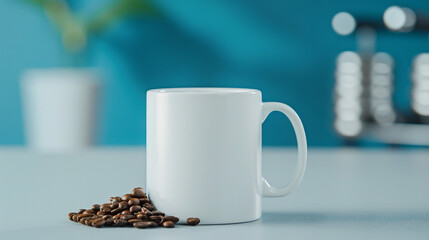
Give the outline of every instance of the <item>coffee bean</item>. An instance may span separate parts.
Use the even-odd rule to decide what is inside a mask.
[[[200,219],[198,218],[191,218],[193,217],[189,218],[185,221],[190,225],[195,226],[199,224],[200,223]]]
[[[71,219],[73,222],[73,216],[77,214],[78,213],[76,213],[70,212],[72,213],[68,213],[68,217],[70,221]]]
[[[131,225],[137,228],[144,228],[162,226],[166,228],[174,228],[179,219],[174,216],[166,216],[162,211],[158,211],[151,201],[146,195],[141,187],[137,187],[132,190],[131,194],[126,194],[121,197],[110,197],[110,203],[105,203],[100,206],[99,204],[94,204],[91,209],[79,209],[77,213],[68,213],[68,218],[73,221],[81,223],[90,226],[99,228],[103,226],[110,226],[121,227],[127,225]],[[200,220],[197,218],[188,218],[186,222],[190,225],[194,226],[199,224]]]
[[[155,227],[158,225],[154,222],[148,221],[140,221],[142,222],[137,222],[132,225],[136,228],[142,228]]]
[[[100,218],[88,217],[90,218],[85,218],[84,224],[88,226],[92,226],[92,222]]]
[[[146,204],[143,204],[143,208],[144,207],[149,210],[151,211],[155,210],[155,208],[152,204],[148,203],[144,203]]]
[[[116,219],[112,222],[114,222],[113,226],[123,227],[124,226],[128,223],[126,220],[120,219]]]
[[[138,198],[145,198],[147,197],[142,188],[134,188],[131,193],[132,196]]]
[[[132,213],[137,212],[141,210],[141,206],[135,205],[137,206],[134,206],[130,207],[130,212]]]
[[[114,224],[114,220],[111,218],[107,218],[109,219],[105,219],[105,226],[112,226]]]
[[[121,215],[121,219],[125,220],[134,219],[137,217],[133,215]]]
[[[110,207],[106,207],[102,209],[102,212],[107,214],[111,212],[111,208]]]
[[[132,195],[130,194],[126,194],[122,196],[122,200],[125,201],[127,201],[131,199],[132,197]]]
[[[79,221],[79,223],[81,219],[84,218],[94,216],[91,214],[77,214],[77,221]]]
[[[83,214],[95,214],[94,210],[90,209],[85,211],[84,210]]]
[[[151,225],[151,227],[156,227],[159,225],[157,223],[152,221],[148,221]]]
[[[92,206],[92,210],[96,211],[95,212],[99,211],[101,206],[99,204],[95,204]]]
[[[159,215],[152,215],[154,216],[150,216],[149,219],[151,221],[153,221],[157,223],[161,223],[163,219],[163,217]]]
[[[165,216],[164,218],[163,216],[163,221],[172,221],[173,223],[177,223],[179,220],[180,219],[174,216]]]
[[[136,219],[130,219],[129,218],[128,223],[132,225],[132,224],[136,222],[140,222],[143,221],[143,220],[135,218]]]
[[[85,222],[88,217],[84,217],[86,218],[82,218],[78,221],[80,222],[78,223],[85,224]]]
[[[110,208],[111,203],[110,205],[110,203],[105,203],[101,205],[100,209],[102,210],[104,208]]]
[[[142,208],[142,212],[147,216],[148,216],[148,217],[153,215],[153,213],[147,209],[146,208]]]
[[[122,212],[122,209],[118,207],[114,209],[111,211],[112,216],[113,215],[114,215],[118,214]]]
[[[106,221],[102,219],[98,219],[94,221],[93,220],[92,225],[93,227],[100,228],[100,227],[104,226],[105,222]]]
[[[142,213],[139,213],[139,215],[138,213],[136,217],[139,219],[146,220],[149,218],[144,214]]]
[[[112,203],[110,206],[111,209],[114,209],[119,207],[119,203]]]
[[[151,202],[150,199],[146,198],[139,198],[141,206],[142,205],[145,203],[150,203]]]
[[[118,203],[122,201],[121,197],[117,196],[115,197],[111,197],[110,199],[111,203]]]
[[[162,223],[162,226],[165,228],[174,228],[175,226],[175,224],[171,221],[166,221]]]
[[[129,206],[127,202],[128,201],[123,201],[119,203],[119,207],[124,210],[128,208]]]
[[[164,213],[160,211],[154,211],[152,212],[154,216],[155,215],[165,216],[165,213]]]
[[[140,204],[140,200],[137,198],[131,198],[128,202],[128,204],[129,206],[138,205]]]

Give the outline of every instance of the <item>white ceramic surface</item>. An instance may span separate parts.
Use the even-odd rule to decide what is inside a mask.
[[[201,224],[219,224],[252,221],[261,217],[261,196],[284,196],[293,191],[301,181],[306,167],[307,149],[304,129],[298,116],[289,106],[281,103],[262,103],[261,91],[250,89],[216,88],[178,88],[174,89],[161,89],[147,91],[147,192],[158,208],[183,220],[192,216],[201,218]],[[280,111],[290,119],[297,135],[298,147],[298,161],[296,175],[292,183],[279,189],[271,187],[262,176],[261,169],[261,125],[271,111]]]
[[[22,90],[24,117],[26,141],[29,147],[42,151],[50,152],[73,151],[88,147],[93,144],[94,136],[94,123],[97,109],[97,100],[100,86],[97,75],[93,70],[87,69],[67,69],[33,69],[25,72],[21,83]]]

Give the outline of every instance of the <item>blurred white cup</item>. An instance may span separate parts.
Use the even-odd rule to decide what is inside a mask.
[[[21,84],[26,143],[31,148],[42,151],[49,152],[59,152],[80,150],[90,146],[94,143],[95,127],[95,122],[98,109],[98,100],[100,88],[100,84],[97,73],[94,69],[80,68],[48,68],[44,69],[32,69],[28,70],[23,74]]]

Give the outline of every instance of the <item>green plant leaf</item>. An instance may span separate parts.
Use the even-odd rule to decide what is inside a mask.
[[[98,34],[102,32],[107,29],[110,25],[119,20],[132,16],[155,15],[161,15],[157,9],[150,1],[146,0],[114,0],[112,4],[106,7],[100,12],[93,17],[89,19],[86,25],[88,32]]]

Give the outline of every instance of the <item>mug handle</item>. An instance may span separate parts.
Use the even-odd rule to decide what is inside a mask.
[[[300,119],[296,112],[292,108],[285,104],[276,102],[266,102],[262,104],[262,124],[271,112],[277,111],[281,112],[288,117],[294,129],[296,135],[298,150],[298,160],[296,170],[296,174],[292,182],[280,188],[273,187],[267,182],[265,178],[262,178],[262,186],[263,196],[268,197],[278,197],[287,195],[294,191],[298,187],[302,180],[306,168],[307,156],[307,143],[304,128]]]

